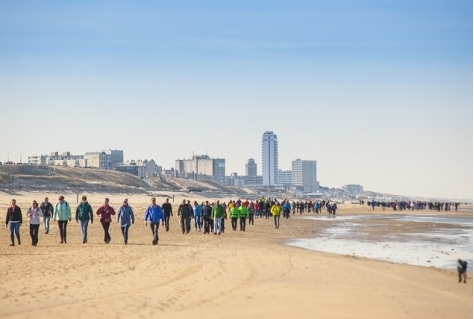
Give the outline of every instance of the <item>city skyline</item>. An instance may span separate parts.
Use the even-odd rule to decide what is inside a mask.
[[[226,159],[226,171],[244,174],[244,163],[253,157],[260,166],[262,132],[273,130],[279,136],[279,169],[288,170],[295,158],[318,160],[318,182],[331,188],[354,183],[379,192],[405,195],[473,199],[473,124],[472,1],[372,1],[241,1],[119,2],[113,1],[49,2],[25,1],[0,1],[0,114],[4,120],[0,128],[0,159],[18,162],[47,149],[80,153],[107,148],[123,149],[126,159],[153,159],[164,167],[172,167],[176,158],[189,157],[193,152]]]

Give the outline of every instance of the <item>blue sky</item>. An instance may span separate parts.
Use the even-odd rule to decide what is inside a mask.
[[[246,160],[252,156],[261,165],[260,142],[264,130],[273,130],[280,139],[280,168],[289,169],[294,158],[318,160],[318,180],[325,186],[337,187],[355,182],[373,191],[411,195],[472,198],[472,1],[332,1],[4,1],[0,2],[0,112],[2,116],[0,156],[19,160],[20,153],[27,155],[66,150],[76,153],[107,148],[124,149],[126,158],[152,158],[165,167],[174,166],[174,159],[190,156],[193,151],[226,158],[227,171],[243,174]]]

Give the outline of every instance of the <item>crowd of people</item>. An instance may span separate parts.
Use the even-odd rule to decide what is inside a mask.
[[[272,215],[276,229],[280,228],[280,216],[283,212],[284,218],[290,218],[290,213],[292,206],[288,200],[280,202],[276,199],[268,199],[263,197],[256,201],[231,200],[227,202],[211,202],[207,201],[199,203],[195,200],[193,204],[189,200],[184,200],[179,206],[176,214],[179,219],[180,227],[182,234],[188,234],[191,230],[191,224],[194,219],[194,230],[206,234],[220,235],[225,232],[225,221],[230,218],[232,230],[236,231],[239,225],[239,230],[245,232],[247,224],[254,225],[255,218],[262,218],[269,219]],[[75,211],[75,221],[80,224],[83,245],[87,243],[88,235],[88,226],[94,222],[95,216],[99,217],[104,233],[104,243],[108,244],[111,240],[109,230],[112,220],[116,219],[123,235],[123,243],[127,246],[129,229],[135,222],[136,217],[132,208],[128,203],[128,199],[124,199],[122,205],[116,210],[109,205],[109,199],[105,197],[103,205],[98,208],[95,213],[86,196],[82,196],[81,201]],[[34,200],[26,215],[29,219],[30,235],[33,246],[37,246],[39,229],[42,218],[44,226],[44,233],[49,234],[51,219],[58,224],[61,244],[67,244],[67,228],[73,217],[71,207],[63,196],[59,196],[58,201],[53,207],[47,196],[40,205]],[[156,198],[152,197],[150,205],[145,210],[143,220],[146,226],[150,226],[153,238],[151,243],[156,246],[159,241],[158,229],[160,225],[164,227],[165,231],[170,231],[170,219],[173,215],[173,208],[167,197],[162,205],[157,205]],[[16,204],[16,200],[12,199],[6,215],[6,225],[10,231],[10,246],[15,246],[15,236],[19,245],[21,244],[20,227],[24,221],[21,208]]]
[[[220,235],[226,231],[225,222],[229,218],[232,230],[245,232],[247,225],[254,225],[255,219],[260,218],[268,219],[272,218],[276,229],[280,228],[280,215],[287,220],[291,215],[309,213],[321,214],[324,208],[331,215],[335,215],[337,210],[337,203],[325,200],[317,201],[296,201],[280,200],[262,197],[255,201],[230,200],[226,202],[218,201],[214,202],[206,201],[199,203],[197,201],[183,200],[176,213],[179,220],[182,235],[191,232],[193,219],[194,230],[206,234]],[[94,220],[94,216],[100,217],[100,221],[104,232],[104,243],[108,244],[111,240],[109,230],[112,220],[116,219],[123,236],[123,244],[128,245],[128,235],[130,226],[135,223],[135,214],[127,199],[124,199],[122,205],[116,210],[109,205],[109,199],[105,197],[103,205],[96,210],[95,215],[92,207],[88,202],[86,196],[82,196],[81,201],[75,211],[75,221],[80,224],[83,244],[87,243],[88,227]],[[70,206],[63,196],[59,196],[58,201],[53,207],[47,196],[40,206],[36,201],[32,201],[32,206],[27,209],[27,215],[29,219],[30,235],[33,247],[38,244],[38,235],[42,217],[44,228],[44,233],[49,234],[51,219],[58,224],[61,244],[67,243],[67,227],[72,218],[72,211]],[[145,210],[143,219],[145,224],[150,226],[152,234],[152,244],[157,245],[159,241],[158,229],[161,224],[167,232],[170,228],[170,219],[173,215],[173,208],[167,197],[162,205],[158,205],[155,198],[151,198],[151,203]],[[434,209],[439,211],[443,209],[447,211],[451,210],[451,203],[431,203],[416,201],[377,202],[373,200],[366,203],[373,211],[375,207],[390,208],[397,210]],[[11,246],[15,246],[15,235],[17,240],[17,244],[21,244],[20,227],[23,221],[22,212],[13,199],[6,215],[6,227],[9,227],[10,233]],[[458,209],[459,203],[453,203],[456,211]],[[361,206],[365,204],[364,200],[360,202]]]
[[[383,201],[367,200],[367,206],[373,210],[375,210],[375,207],[382,207],[382,209],[389,208],[393,209],[394,211],[411,210],[422,210],[426,209],[440,211],[451,211],[452,206],[456,212],[461,204],[457,202],[437,202],[415,201],[397,201],[399,200],[391,201]],[[359,202],[360,206],[365,204],[365,200],[360,200]]]

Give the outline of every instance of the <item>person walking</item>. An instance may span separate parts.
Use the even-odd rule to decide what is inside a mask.
[[[77,223],[80,221],[81,230],[83,239],[83,244],[87,243],[87,233],[89,221],[92,225],[93,221],[93,210],[91,206],[88,202],[86,196],[82,196],[80,205],[77,207],[75,216],[76,222]]]
[[[169,203],[169,198],[166,198],[165,203],[163,203],[162,208],[165,218],[165,230],[169,232],[169,228],[170,216],[173,216],[172,207],[171,203]]]
[[[30,236],[32,240],[32,244],[33,246],[37,246],[38,240],[38,235],[40,223],[40,217],[43,217],[43,213],[36,200],[34,200],[31,207],[28,209],[27,214],[29,218],[30,232]]]
[[[238,209],[239,216],[240,222],[240,231],[244,231],[245,232],[246,225],[246,221],[249,215],[249,211],[247,207],[245,205],[241,205]]]
[[[275,228],[278,229],[279,227],[279,223],[281,211],[281,208],[280,203],[275,203],[271,208],[271,214],[273,215],[275,224]]]
[[[67,235],[67,225],[68,221],[71,221],[71,209],[69,204],[64,200],[64,196],[61,195],[59,198],[59,202],[55,205],[53,220],[54,221],[58,221],[58,225],[59,227],[61,240],[60,243],[67,243],[66,239]]]
[[[289,219],[290,217],[291,205],[288,200],[286,200],[283,205],[283,212],[284,218]]]
[[[253,201],[252,200],[248,206],[249,216],[249,225],[254,225],[254,219],[255,209],[255,205]]]
[[[47,234],[49,233],[50,221],[53,214],[54,209],[52,205],[49,201],[48,197],[45,197],[44,201],[41,205],[40,207],[42,211],[43,215],[43,219],[44,225],[45,234]]]
[[[231,226],[234,232],[237,228],[237,223],[239,216],[239,208],[232,203],[229,203],[228,208],[229,206],[229,216],[231,220]]]
[[[202,214],[204,225],[204,230],[203,234],[209,234],[213,227],[211,226],[213,225],[211,215],[212,217],[212,206],[208,203],[210,202],[206,200],[205,204],[203,207]]]
[[[160,221],[161,219],[163,227],[165,223],[165,217],[162,208],[158,205],[156,203],[156,198],[153,197],[151,200],[151,205],[146,209],[144,219],[145,225],[146,227],[148,222],[150,223],[151,231],[152,231],[153,239],[152,243],[153,245],[157,245],[159,240],[158,232]]]
[[[10,232],[10,236],[11,242],[10,246],[15,246],[14,238],[16,234],[18,245],[21,245],[20,234],[20,227],[22,223],[22,213],[20,208],[16,204],[16,200],[12,198],[11,202],[11,206],[7,209],[6,220],[6,227],[9,227]]]
[[[202,214],[202,205],[199,205],[197,201],[194,201],[193,213],[194,217],[195,227],[195,231],[199,231],[200,233],[202,226],[202,222],[201,218]]]
[[[190,219],[192,215],[192,210],[191,206],[187,204],[185,199],[183,199],[183,203],[179,206],[177,215],[180,219],[180,223],[182,234],[189,233],[191,228],[190,221]]]
[[[132,224],[134,224],[134,214],[132,209],[129,205],[128,203],[128,199],[124,199],[123,204],[123,205],[118,208],[117,213],[117,217],[116,217],[122,232],[124,240],[124,244],[127,245],[128,243],[128,235],[129,229]]]
[[[219,200],[218,199],[216,203],[212,208],[212,217],[214,220],[214,233],[216,236],[217,232],[220,236],[221,232],[221,226],[222,220],[224,216],[224,209]]]
[[[107,245],[111,240],[111,236],[110,238],[109,230],[110,224],[112,220],[112,216],[116,214],[115,210],[110,206],[109,205],[109,198],[105,198],[104,203],[104,205],[99,208],[96,213],[100,217],[100,221],[103,227],[104,231],[104,241]]]

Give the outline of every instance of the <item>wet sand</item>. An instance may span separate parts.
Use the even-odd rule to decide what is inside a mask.
[[[131,227],[129,245],[123,245],[118,225],[113,222],[111,229],[112,242],[107,245],[103,243],[103,230],[97,219],[89,228],[88,244],[83,244],[78,224],[74,221],[68,225],[68,244],[59,244],[58,225],[52,224],[50,234],[45,235],[41,224],[38,247],[31,246],[26,219],[21,229],[22,246],[9,247],[8,228],[0,228],[0,317],[5,318],[199,318],[381,318],[472,318],[472,275],[468,279],[468,284],[458,284],[456,271],[398,264],[356,257],[317,252],[285,245],[286,241],[295,238],[311,238],[322,234],[328,223],[293,216],[288,220],[281,220],[281,229],[275,229],[272,220],[258,219],[243,232],[231,230],[230,221],[226,220],[226,233],[222,235],[204,235],[193,230],[187,235],[181,234],[176,216],[172,218],[170,232],[165,232],[161,226],[159,246],[153,246],[151,231],[143,225],[143,211],[149,203],[149,196],[129,196],[129,201],[136,214],[136,223]],[[338,215],[371,214],[366,208],[348,204],[339,206]],[[45,194],[31,193],[16,198],[24,213],[33,199],[41,201]],[[11,196],[0,193],[0,218],[5,219],[5,212]],[[88,195],[95,212],[105,194]],[[111,204],[115,209],[125,196],[111,195]],[[385,232],[396,232],[401,225],[387,222]],[[74,195],[65,195],[74,211],[76,205]],[[472,207],[455,215],[472,217]],[[51,201],[55,203],[58,195],[49,194]],[[412,223],[411,227],[429,227],[418,223]],[[182,198],[176,196],[174,210]]]

